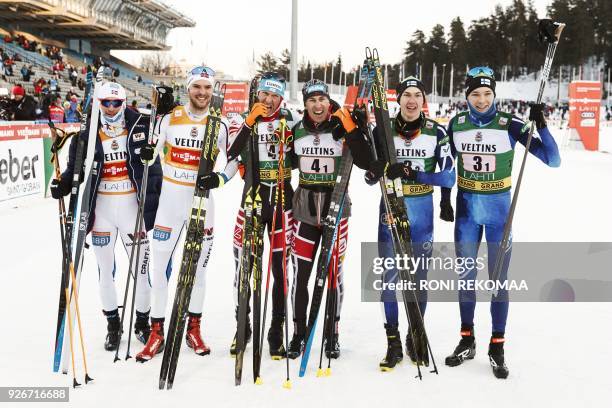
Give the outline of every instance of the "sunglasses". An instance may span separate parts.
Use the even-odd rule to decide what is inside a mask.
[[[204,66],[199,66],[194,68],[190,71],[190,75],[198,75],[204,77],[213,77],[215,76],[215,72],[212,68]]]
[[[110,100],[106,99],[108,100],[101,100],[100,102],[102,106],[107,107],[107,108],[113,106],[111,107],[117,108],[122,106],[124,102],[123,100],[113,99],[114,100]]]
[[[480,67],[474,67],[469,70],[467,75],[471,77],[477,77],[481,76],[494,77],[494,72],[491,68],[483,66],[478,66]]]
[[[280,74],[273,72],[266,72],[261,75],[261,79],[271,79],[284,83],[286,82],[285,77]]]
[[[329,94],[327,85],[318,83],[319,84],[310,84],[312,85],[307,84],[303,89],[302,91],[303,95],[306,95],[318,92]]]

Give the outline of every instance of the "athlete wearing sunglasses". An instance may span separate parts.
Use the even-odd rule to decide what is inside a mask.
[[[91,204],[88,230],[92,235],[93,249],[98,263],[99,279],[99,289],[103,312],[107,319],[107,334],[104,346],[106,350],[113,351],[117,348],[121,331],[115,282],[115,243],[119,236],[127,251],[133,243],[134,224],[138,207],[138,193],[142,187],[144,167],[140,155],[141,148],[148,142],[149,117],[125,108],[126,92],[119,83],[107,82],[96,89],[96,95],[100,101],[100,113],[94,158],[99,164],[100,171],[93,175],[92,194],[86,198]],[[152,229],[157,207],[162,178],[160,162],[156,159],[150,166],[144,212],[145,229],[141,231],[143,238],[137,270],[141,273],[138,278],[136,292],[136,313],[135,334],[141,342],[146,343],[150,333],[149,318],[151,288],[148,275],[149,245],[145,232]],[[89,129],[85,129],[78,138],[74,137],[71,143],[67,168],[60,179],[52,182],[51,195],[57,199],[70,193],[75,163],[76,143],[78,139],[88,142]]]

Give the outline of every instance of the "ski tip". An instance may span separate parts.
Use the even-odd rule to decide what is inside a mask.
[[[291,381],[289,380],[285,380],[283,384],[283,388],[287,389],[291,389],[292,387]]]
[[[167,391],[168,390],[171,390],[173,386],[173,382],[168,382],[166,386]]]
[[[331,375],[331,369],[329,366],[325,371],[325,375],[326,377],[330,377]]]
[[[255,381],[256,386],[257,385],[262,385],[263,383],[263,379],[262,381],[261,377],[258,376]]]
[[[306,370],[301,368],[300,369],[298,376],[300,377],[304,377],[305,373]]]
[[[86,372],[85,377],[85,384],[89,384],[87,383],[94,381],[93,377],[92,379]]]
[[[76,378],[73,378],[73,388],[76,388],[80,386],[81,384],[77,382]]]
[[[159,385],[159,389],[162,390],[165,388],[165,380],[161,379],[160,378]]]

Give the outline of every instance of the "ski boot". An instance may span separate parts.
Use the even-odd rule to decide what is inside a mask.
[[[143,312],[136,311],[136,320],[134,326],[134,333],[137,339],[144,344],[146,344],[148,340],[151,331],[151,327],[149,323],[149,311]]]
[[[402,345],[401,344],[400,336],[397,325],[385,325],[386,332],[388,345],[386,355],[384,359],[379,363],[379,367],[381,371],[385,372],[392,371],[396,365],[402,361],[403,359]]]
[[[164,335],[164,320],[162,317],[161,319],[151,318],[152,322],[150,334],[146,344],[142,351],[136,355],[136,361],[142,363],[150,360],[157,354],[161,353],[164,349],[165,344]]]
[[[462,364],[465,360],[469,360],[474,358],[476,353],[474,331],[473,326],[463,326],[462,324],[461,333],[462,337],[458,345],[450,356],[446,357],[445,362],[446,365],[452,367]]]
[[[493,373],[496,378],[501,379],[506,379],[509,374],[509,370],[505,363],[504,350],[504,341],[505,341],[503,333],[494,332],[492,336],[490,341],[488,354]]]
[[[189,348],[193,349],[195,353],[202,356],[210,354],[210,349],[204,342],[201,336],[200,328],[201,318],[201,314],[189,313],[189,317],[188,322],[186,336],[186,343]]]
[[[286,352],[283,343],[283,338],[284,334],[283,330],[284,326],[284,317],[273,317],[267,336],[270,354],[273,360],[280,360],[286,357]]]
[[[293,336],[289,344],[287,352],[287,357],[291,359],[295,359],[304,352],[305,344],[305,333],[306,329],[305,325],[305,321],[296,321],[294,325],[295,327]]]
[[[113,351],[117,350],[119,344],[120,338],[121,327],[119,314],[118,313],[118,309],[109,312],[103,311],[103,312],[107,319],[107,334],[104,346],[105,350],[109,351]]]

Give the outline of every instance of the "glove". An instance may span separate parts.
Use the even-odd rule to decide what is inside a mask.
[[[386,162],[381,161],[377,160],[371,163],[368,170],[364,176],[367,184],[372,185],[376,183],[380,178],[384,176],[386,166]]]
[[[199,189],[204,190],[211,190],[219,187],[224,185],[225,179],[218,173],[213,172],[213,173],[206,175],[202,176],[197,180],[196,184]]]
[[[140,148],[140,158],[142,163],[150,166],[154,163],[155,151],[155,146],[153,145],[148,144]]]
[[[64,179],[58,180],[53,178],[50,185],[50,190],[52,198],[59,199],[69,194],[71,190],[71,186],[69,182],[64,181]]]
[[[351,116],[354,122],[359,129],[366,131],[369,120],[368,114],[365,105],[363,105],[353,109]]]
[[[387,169],[387,176],[391,179],[395,179],[400,177],[404,179],[407,179],[412,181],[416,181],[416,175],[417,173],[413,170],[409,164],[401,163],[396,163],[391,165]]]
[[[538,37],[540,42],[553,43],[558,41],[557,36],[561,34],[558,30],[560,26],[559,24],[550,19],[543,19],[538,21]]]
[[[353,120],[349,111],[345,108],[341,108],[333,113],[330,119],[331,121],[341,125],[347,133],[353,132],[357,126]]]
[[[258,102],[253,105],[248,115],[245,120],[248,127],[253,127],[258,118],[267,116],[268,112],[267,107],[263,104]]]
[[[164,115],[169,113],[175,106],[175,102],[173,94],[173,88],[166,86],[157,86],[156,90],[158,94],[157,105],[157,109],[156,111],[157,115]]]
[[[530,104],[530,109],[529,120],[534,121],[538,130],[545,128],[547,125],[544,114],[545,105],[542,103],[538,104]]]
[[[443,221],[452,222],[454,221],[454,210],[452,206],[451,202],[449,198],[442,198],[440,202],[440,217]]]

